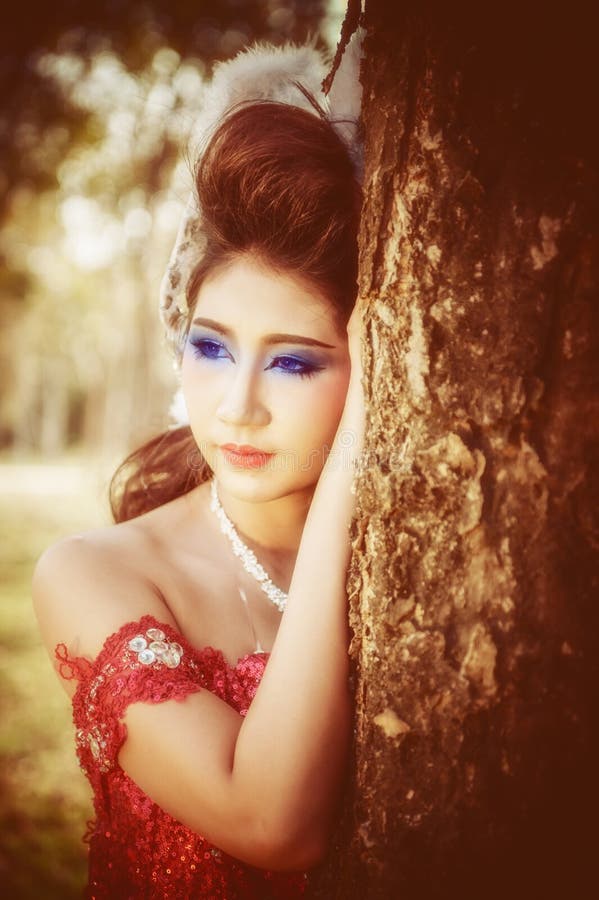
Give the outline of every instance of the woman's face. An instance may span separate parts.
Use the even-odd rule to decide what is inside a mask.
[[[207,279],[200,288],[182,360],[182,386],[193,436],[207,463],[228,490],[249,499],[274,499],[316,484],[340,421],[349,382],[350,366],[346,333],[337,331],[329,301],[289,275],[274,272],[246,255]],[[221,449],[224,444],[249,445],[272,456],[241,461]]]

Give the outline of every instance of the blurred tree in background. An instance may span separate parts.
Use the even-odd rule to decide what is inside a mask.
[[[344,4],[315,0],[152,0],[146,3],[129,0],[59,0],[50,6],[14,5],[0,37],[0,260],[0,447],[11,447],[20,458],[25,451],[59,454],[72,444],[117,455],[168,424],[167,409],[174,381],[166,351],[161,353],[161,331],[156,310],[160,278],[171,246],[182,206],[190,188],[193,147],[186,148],[204,84],[215,61],[230,57],[253,40],[302,41],[312,34],[324,46],[327,22],[332,35]]]

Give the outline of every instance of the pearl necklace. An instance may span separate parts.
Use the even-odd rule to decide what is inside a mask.
[[[285,609],[288,595],[274,584],[264,569],[258,561],[253,551],[242,542],[233,524],[226,515],[218,498],[214,476],[211,481],[211,502],[210,507],[218,518],[221,530],[229,539],[234,553],[240,559],[245,570],[255,578],[260,584],[261,589],[265,592],[269,599],[282,613]]]

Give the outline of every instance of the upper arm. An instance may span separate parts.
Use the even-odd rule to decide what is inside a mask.
[[[145,613],[152,613],[163,618],[170,618],[163,603],[148,583],[126,567],[111,547],[105,546],[85,535],[75,535],[63,539],[45,550],[36,563],[32,579],[32,601],[44,644],[53,662],[55,649],[59,643],[65,644],[71,656],[80,656],[92,659],[96,657],[106,636],[117,630],[125,621],[134,619]],[[74,683],[61,678],[60,682],[70,695],[74,692]]]

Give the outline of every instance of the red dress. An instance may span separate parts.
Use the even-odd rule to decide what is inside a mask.
[[[274,900],[302,897],[306,889],[306,873],[276,873],[258,869],[231,857],[166,813],[133,782],[118,764],[118,752],[126,736],[126,727],[121,721],[128,704],[138,701],[153,703],[182,698],[206,688],[245,716],[267,665],[268,653],[243,656],[234,667],[228,664],[221,652],[212,648],[194,649],[173,627],[146,614],[138,622],[127,623],[107,639],[95,661],[69,657],[63,643],[55,649],[63,677],[79,679],[73,699],[77,754],[81,765],[93,788],[95,819],[91,827],[87,897],[94,900],[140,900],[208,898],[216,900]],[[151,754],[151,735],[147,747]]]

